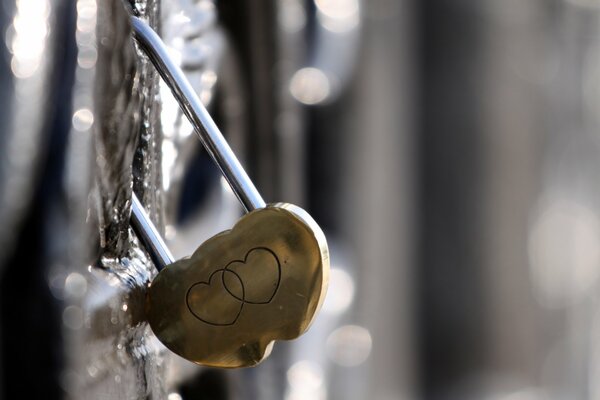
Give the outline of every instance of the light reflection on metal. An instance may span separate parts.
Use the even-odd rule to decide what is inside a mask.
[[[359,0],[315,0],[318,12],[317,17],[325,29],[335,33],[341,33],[349,31],[358,27],[360,22],[359,5]]]
[[[600,273],[600,222],[596,213],[590,208],[572,199],[565,198],[563,194],[562,197],[548,197],[540,201],[530,232],[529,241],[530,270],[534,293],[542,305],[549,308],[563,308],[574,304],[595,291]]]
[[[80,132],[84,132],[88,131],[91,127],[93,123],[93,118],[94,120],[93,114],[91,110],[87,108],[81,108],[76,111],[73,115],[72,120],[72,125],[75,130]]]
[[[72,272],[66,277],[64,284],[64,290],[66,297],[77,299],[83,298],[87,291],[87,281],[83,275],[77,272]]]
[[[333,362],[344,367],[354,367],[359,365],[366,361],[370,354],[372,346],[372,340],[370,332],[366,328],[355,325],[345,325],[332,332],[327,339],[327,353]]]
[[[87,187],[88,171],[81,170],[85,166],[91,168],[87,161],[91,156],[92,127],[94,123],[93,84],[95,76],[95,66],[96,60],[81,64],[79,55],[86,53],[97,53],[96,44],[96,37],[97,5],[95,0],[77,0],[77,15],[75,36],[78,55],[78,67],[75,71],[75,84],[73,88],[73,106],[72,127],[75,132],[71,132],[69,148],[70,148],[66,171],[66,184],[72,194],[79,193],[81,189]],[[82,209],[87,207],[87,196],[76,199],[73,194],[73,199]]]
[[[77,330],[82,328],[83,324],[83,311],[79,306],[71,305],[66,307],[63,311],[62,319],[63,325],[72,330]]]
[[[330,283],[328,292],[328,296],[323,306],[323,313],[328,314],[340,314],[347,310],[351,305],[353,301],[355,288],[353,278],[345,269],[334,267],[332,267],[330,273]]]
[[[90,242],[89,232],[82,222],[88,218],[89,197],[92,162],[92,132],[94,121],[93,89],[95,61],[79,55],[96,53],[95,32],[97,11],[95,0],[78,0],[75,5],[77,10],[75,38],[78,57],[72,94],[72,112],[68,146],[66,150],[64,180],[65,192],[69,195],[70,219],[69,233],[74,240],[69,240],[68,251],[72,265],[69,265],[67,271],[60,269],[51,272],[49,282],[62,281],[62,295],[65,305],[62,316],[64,345],[67,349],[65,363],[66,367],[62,374],[61,384],[64,390],[71,396],[80,390],[85,379],[77,371],[83,363],[81,356],[82,329],[89,329],[88,311],[84,306],[90,286],[84,262],[88,262]]]
[[[5,107],[0,112],[0,125],[2,140],[0,152],[0,218],[4,227],[0,232],[0,262],[11,250],[16,226],[20,223],[24,211],[32,199],[35,177],[45,149],[43,137],[43,132],[48,106],[47,102],[49,85],[50,66],[54,61],[54,55],[48,43],[52,34],[49,30],[53,9],[52,4],[45,0],[20,0],[15,3],[15,14],[7,30],[4,44],[8,51],[12,54],[10,64],[11,79],[6,79]]]
[[[318,364],[307,360],[303,360],[295,363],[288,369],[287,373],[288,389],[285,396],[285,400],[325,400],[327,391],[325,377],[322,367]]]
[[[302,103],[308,105],[315,105],[327,100],[331,93],[331,82],[328,76],[320,69],[309,67],[298,70],[291,79],[290,87],[290,91],[295,98]]]
[[[166,266],[174,262],[174,258],[165,243],[160,234],[154,225],[135,194],[132,192],[132,207],[131,224],[138,237],[151,257],[158,271],[160,271]]]
[[[50,7],[47,0],[18,0],[16,3],[16,14],[14,18],[12,27],[14,31],[11,43],[10,49],[13,55],[11,61],[11,68],[14,75],[18,78],[27,78],[32,76],[39,68],[45,48],[45,42],[48,32],[48,18],[50,11]]]
[[[76,38],[78,46],[78,55],[77,59],[79,67],[83,69],[92,69],[96,65],[97,57],[97,50],[95,40],[95,34],[94,30],[96,26],[97,12],[97,6],[95,0],[85,0],[77,2],[77,14],[78,12]]]
[[[306,105],[316,105],[330,103],[337,99],[350,80],[353,73],[357,58],[361,23],[361,0],[314,0],[316,12],[316,24],[309,26],[315,31],[310,33],[314,38],[306,64],[298,68],[291,80],[289,89],[294,98]],[[296,2],[289,0],[280,0],[280,16],[291,14],[298,14]],[[281,17],[282,29],[287,32],[295,30],[285,18]]]
[[[172,91],[184,113],[193,125],[202,143],[219,168],[246,210],[251,211],[265,206],[265,202],[244,170],[210,115],[200,100],[183,73],[170,59],[168,52],[158,35],[142,21],[135,17],[130,18],[134,29],[134,36],[146,53]]]
[[[306,26],[307,12],[304,7],[304,4],[299,0],[281,0],[281,4],[278,8],[278,22],[283,30],[287,33],[290,34],[296,33],[302,30]]]
[[[183,400],[182,396],[179,393],[173,392],[169,394],[167,400]]]

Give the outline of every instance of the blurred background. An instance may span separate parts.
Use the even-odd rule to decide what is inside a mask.
[[[600,1],[592,0],[269,0],[251,3],[228,0],[3,0],[0,11],[0,398],[353,400],[454,399],[519,400],[600,399],[600,179]],[[145,289],[157,272],[129,226],[132,190],[141,199],[177,258],[191,254],[203,240],[233,225],[243,212],[153,68],[131,40],[129,14],[139,15],[158,31],[267,200],[292,202],[306,208],[326,232],[331,252],[331,282],[325,305],[310,331],[297,341],[276,344],[272,356],[256,368],[224,371],[196,366],[168,352],[153,335],[143,316]]]

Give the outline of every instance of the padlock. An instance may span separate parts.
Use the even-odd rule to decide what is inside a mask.
[[[308,329],[323,302],[327,290],[329,271],[329,255],[325,235],[307,212],[296,206],[285,203],[266,204],[180,69],[170,59],[163,43],[156,33],[140,19],[131,17],[134,37],[172,91],[183,111],[194,127],[202,143],[219,168],[248,213],[241,218],[231,230],[219,233],[200,245],[191,257],[175,261],[134,194],[131,223],[160,271],[148,288],[146,302],[147,319],[155,335],[167,348],[190,361],[207,366],[230,368],[253,366],[267,357],[275,340],[290,340],[298,337]]]

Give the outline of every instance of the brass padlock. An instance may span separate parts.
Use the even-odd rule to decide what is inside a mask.
[[[275,340],[288,340],[296,338],[307,330],[321,306],[327,289],[329,270],[329,255],[325,235],[307,212],[296,206],[285,203],[266,205],[180,69],[169,58],[167,52],[158,35],[141,20],[132,17],[135,38],[171,89],[182,109],[194,127],[205,147],[248,212],[231,230],[218,234],[203,243],[192,256],[175,262],[135,196],[133,200],[132,224],[136,232],[145,244],[160,271],[148,288],[146,305],[147,317],[153,332],[166,347],[183,357],[198,364],[229,368],[254,366],[268,356]]]

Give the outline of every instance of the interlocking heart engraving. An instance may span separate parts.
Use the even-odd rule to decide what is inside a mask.
[[[220,233],[202,244],[191,257],[177,261],[160,272],[149,288],[147,307],[150,325],[158,338],[172,351],[194,362],[205,365],[231,368],[255,365],[268,355],[274,340],[289,340],[298,337],[309,327],[322,303],[327,286],[329,266],[329,254],[323,233],[309,215],[298,207],[288,204],[276,204],[248,213],[229,231]]]
[[[180,69],[168,58],[168,51],[156,33],[141,20],[132,16],[131,21],[137,43],[148,56],[173,93],[185,115],[194,127],[207,151],[216,163],[242,204],[249,213],[242,217],[231,230],[220,233],[203,243],[191,257],[175,261],[136,197],[132,196],[132,225],[160,272],[149,286],[146,299],[146,310],[149,323],[157,338],[172,351],[193,362],[214,367],[235,368],[255,365],[269,355],[274,340],[288,340],[296,338],[308,329],[323,301],[327,288],[329,272],[329,254],[324,234],[307,212],[292,204],[280,203],[267,206]]]
[[[243,260],[232,261],[222,269],[216,269],[210,276],[207,282],[199,282],[191,286],[186,297],[188,309],[200,320],[208,324],[225,326],[234,324],[240,316],[244,303],[253,304],[268,304],[274,297],[280,284],[281,272],[281,266],[276,254],[266,247],[260,247],[249,250]],[[225,308],[215,316],[215,311],[207,307],[208,299],[214,296],[222,298],[223,302],[231,304],[229,309]],[[263,279],[261,284],[256,284],[252,278],[252,274],[261,274]]]

